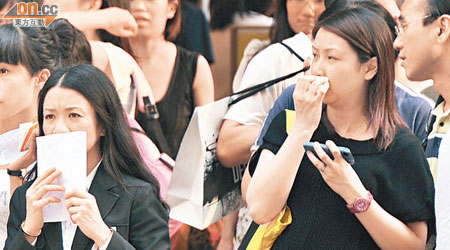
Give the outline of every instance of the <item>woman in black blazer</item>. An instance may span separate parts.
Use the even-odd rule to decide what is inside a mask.
[[[8,236],[5,249],[61,249],[65,246],[72,249],[156,249],[161,250],[170,249],[167,211],[159,196],[159,186],[153,175],[146,170],[132,138],[120,104],[120,100],[112,83],[102,71],[90,65],[78,65],[57,70],[48,80],[40,93],[38,115],[41,136],[45,135],[78,131],[87,131],[87,168],[88,178],[91,182],[89,190],[66,190],[65,197],[66,205],[71,221],[67,222],[43,223],[43,207],[50,203],[61,202],[56,197],[43,197],[48,191],[63,191],[64,187],[51,183],[62,173],[58,170],[52,169],[35,178],[36,168],[31,173],[29,182],[16,190],[11,200],[8,224]]]

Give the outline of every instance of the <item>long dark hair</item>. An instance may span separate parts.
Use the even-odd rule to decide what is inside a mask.
[[[291,37],[295,35],[295,33],[290,26],[288,19],[287,6],[286,7],[287,1],[288,0],[278,0],[277,3],[277,8],[274,19],[274,22],[270,30],[270,37],[271,43],[275,43],[280,42],[285,39]]]
[[[71,89],[76,91],[85,97],[93,107],[95,111],[97,121],[104,131],[104,135],[100,139],[100,147],[102,158],[102,164],[108,174],[119,183],[123,188],[127,188],[122,179],[123,175],[130,175],[145,181],[153,185],[158,195],[158,199],[161,200],[159,194],[159,184],[155,177],[148,171],[144,164],[137,147],[133,139],[121,105],[119,97],[113,84],[105,73],[93,66],[84,64],[74,66],[66,67],[59,69],[53,73],[44,86],[39,95],[38,118],[40,132],[40,136],[44,135],[43,126],[44,119],[43,110],[43,105],[47,94],[49,90],[56,86]]]
[[[347,41],[352,48],[357,53],[360,63],[364,63],[374,57],[377,58],[378,71],[368,85],[367,96],[367,110],[370,127],[377,132],[375,143],[379,149],[386,149],[394,139],[398,126],[406,127],[399,114],[395,103],[394,74],[394,60],[393,37],[386,22],[376,13],[364,7],[355,7],[342,10],[330,15],[317,23],[313,30],[313,38],[317,35],[318,30],[322,28],[335,34]]]
[[[22,64],[32,76],[37,74],[43,69],[47,69],[51,72],[64,65],[72,63],[77,63],[78,53],[88,53],[90,56],[90,48],[82,33],[78,31],[66,20],[59,20],[52,24],[50,29],[34,27],[16,27],[11,24],[0,25],[0,62],[2,62],[14,65]],[[86,61],[80,59],[82,63]]]

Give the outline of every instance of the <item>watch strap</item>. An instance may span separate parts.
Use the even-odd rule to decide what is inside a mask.
[[[354,203],[350,205],[351,204],[347,204],[347,208],[353,213],[358,213],[366,211],[369,208],[372,201],[373,200],[373,196],[369,190],[368,193],[367,197],[360,197],[356,198]],[[359,202],[364,202],[366,203],[365,207],[361,209],[358,205]]]
[[[22,177],[24,176],[23,171],[24,170],[13,170],[7,169],[7,174],[11,176]]]

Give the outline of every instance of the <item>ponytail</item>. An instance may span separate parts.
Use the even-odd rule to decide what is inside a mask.
[[[66,20],[57,20],[50,25],[49,29],[34,27],[15,27],[11,24],[0,25],[0,62],[16,65],[20,64],[24,66],[31,75],[36,75],[43,69],[47,69],[51,72],[64,65],[75,64],[81,62],[91,61],[90,47],[88,42],[81,32],[77,33],[76,29]],[[77,52],[82,51],[82,53]]]
[[[66,19],[57,19],[50,24],[48,28],[54,38],[56,45],[59,49],[61,57],[61,62],[62,66],[66,66],[78,64],[92,64],[92,58],[91,47],[88,40],[81,31],[76,28]]]

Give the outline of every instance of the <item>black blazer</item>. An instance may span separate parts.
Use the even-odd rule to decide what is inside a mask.
[[[123,176],[124,182],[128,188],[126,192],[119,183],[109,176],[101,163],[89,190],[96,198],[99,210],[105,223],[110,227],[118,229],[114,232],[107,249],[141,249],[170,250],[170,243],[168,225],[168,214],[156,197],[156,191],[152,185],[139,179],[129,176]],[[30,182],[17,189],[11,199],[10,206],[10,213],[7,226],[8,235],[4,249],[15,249],[19,250],[40,249],[56,250],[62,248],[61,222],[45,223],[40,234],[34,247],[26,241],[21,230],[21,224],[26,218],[26,202],[25,195],[32,182]],[[72,245],[73,250],[90,250],[95,242],[87,238],[78,227]]]

